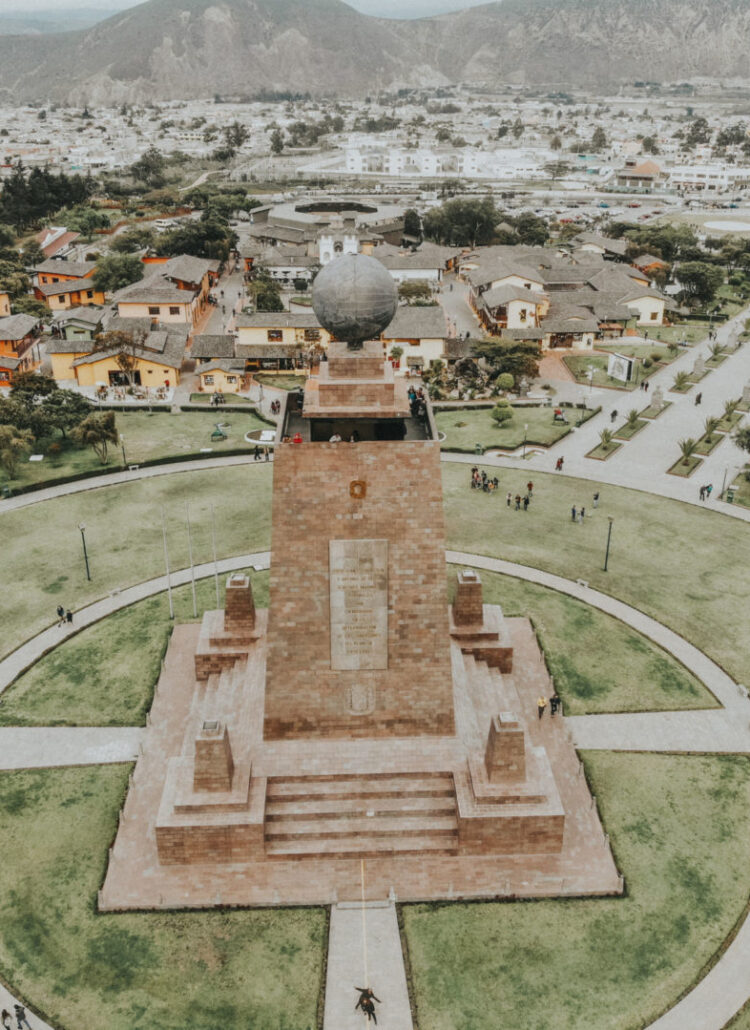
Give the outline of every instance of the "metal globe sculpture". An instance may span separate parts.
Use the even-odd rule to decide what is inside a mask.
[[[312,292],[312,306],[321,325],[341,341],[346,341],[350,349],[359,350],[366,340],[376,338],[392,322],[398,303],[397,290],[393,279],[381,263],[371,256],[351,254],[336,258],[321,270],[314,281]]]

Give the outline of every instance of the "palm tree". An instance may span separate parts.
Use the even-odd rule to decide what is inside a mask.
[[[636,409],[631,409],[627,416],[627,427],[632,430],[636,429],[639,419],[639,411]]]
[[[705,439],[707,443],[711,443],[713,434],[718,428],[720,421],[719,417],[709,416],[704,420],[704,427]]]
[[[684,465],[688,465],[695,451],[698,442],[692,438],[686,438],[679,441],[678,442],[683,458],[682,463]]]
[[[673,387],[678,390],[683,390],[689,385],[689,373],[686,371],[680,371],[675,376]]]
[[[720,354],[726,349],[726,345],[718,342],[713,342],[715,343],[710,344],[709,349],[712,357],[716,357]]]
[[[600,431],[600,438],[601,446],[603,450],[608,450],[611,445],[613,441],[613,433],[608,429],[604,429]]]
[[[729,399],[724,404],[724,418],[729,421],[730,421],[738,406],[739,402],[737,399]]]

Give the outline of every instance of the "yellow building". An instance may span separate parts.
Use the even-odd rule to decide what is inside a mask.
[[[244,364],[243,360],[229,359],[220,359],[200,366],[196,371],[199,381],[199,391],[210,394],[217,393],[235,393],[248,389],[250,377],[245,375]]]
[[[237,333],[236,356],[245,360],[245,367],[249,369],[266,368],[293,368],[295,364],[312,350],[326,350],[332,336],[322,327],[314,314],[286,312],[258,312],[251,315],[238,315],[236,322]]]
[[[150,318],[154,323],[195,325],[199,317],[209,302],[209,293],[212,280],[216,275],[215,262],[186,255],[182,255],[163,262],[149,264],[150,272],[145,278],[119,291],[114,298],[121,318]]]
[[[445,342],[447,335],[445,315],[442,306],[414,306],[402,305],[397,310],[394,319],[381,335],[386,356],[390,357],[392,347],[398,347],[404,352],[398,360],[391,360],[395,368],[418,372],[435,360],[445,360]]]
[[[93,351],[93,344],[86,341],[66,340],[50,340],[47,349],[52,368],[52,374],[59,385],[74,383],[82,387],[115,386],[127,386],[128,377],[117,362],[119,350]],[[169,388],[179,384],[186,343],[186,334],[159,327],[150,333],[137,353],[131,378],[134,385],[154,389],[162,387]]]
[[[89,277],[35,286],[34,290],[35,296],[43,301],[54,311],[66,310],[93,305],[104,306],[106,299],[104,291],[97,289]]]

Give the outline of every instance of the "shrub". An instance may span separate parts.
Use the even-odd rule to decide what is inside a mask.
[[[656,351],[651,353],[650,358],[653,363],[659,363],[662,359],[662,352]]]
[[[514,383],[514,378],[512,374],[508,373],[502,373],[496,378],[496,383],[499,389],[505,391],[513,389]]]
[[[513,411],[509,403],[502,399],[491,411],[491,418],[499,425],[513,418]]]
[[[644,358],[642,363],[644,368],[650,368],[653,364],[653,360],[648,356]]]

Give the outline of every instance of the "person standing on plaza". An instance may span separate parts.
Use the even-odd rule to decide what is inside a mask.
[[[541,721],[542,718],[547,705],[547,699],[544,695],[540,695],[537,702],[538,716]]]
[[[549,699],[550,707],[550,716],[553,717],[555,716],[559,709],[561,704],[561,699],[558,694],[556,689]]]
[[[58,605],[56,610],[58,621],[58,626],[64,625],[65,621],[65,610],[62,605]]]
[[[595,509],[598,508],[599,499],[600,495],[599,492],[595,492],[593,496],[593,506]]]
[[[577,509],[575,505],[571,507],[571,520],[572,522],[576,522],[577,516]]]
[[[65,620],[67,624],[71,625],[73,622],[73,613],[69,608],[65,613]]]
[[[701,501],[705,501],[706,497],[706,486],[702,485],[699,490],[699,498]]]
[[[706,499],[710,501],[711,494],[713,489],[713,485],[709,483],[706,487]]]
[[[509,508],[511,505],[512,499],[512,495],[510,491],[509,490],[506,496],[506,503]]]
[[[523,499],[523,510],[526,511],[528,510],[530,499],[529,495],[527,494]]]
[[[579,521],[582,525],[583,524],[585,516],[585,507],[581,507],[579,514]]]
[[[14,1006],[14,1011],[17,1023],[17,1030],[21,1030],[25,1026],[28,1030],[32,1030],[32,1029],[27,1019],[25,1008],[17,1002]]]
[[[527,484],[527,491],[530,498],[533,494],[533,483],[534,482],[530,481]]]

